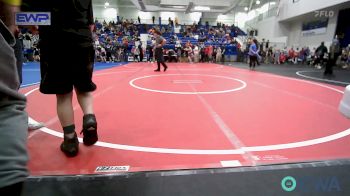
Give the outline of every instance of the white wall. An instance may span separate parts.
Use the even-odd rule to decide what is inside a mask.
[[[203,14],[203,18],[202,20],[203,24],[207,21],[208,21],[210,25],[216,25],[218,21],[219,22],[222,22],[220,23],[231,25],[235,23],[235,15],[231,14],[224,15],[216,13],[205,13]]]
[[[116,20],[116,16],[118,15],[118,8],[116,7],[110,7],[106,9],[102,6],[98,6],[98,7],[95,6],[94,8],[93,6],[94,18],[100,19],[98,20],[103,20],[103,19],[107,21],[111,21]],[[115,16],[113,13],[113,9],[115,9]]]
[[[318,19],[313,11],[307,14],[300,16],[295,17],[291,19],[281,21],[279,17],[272,17],[265,19],[261,21],[248,21],[245,30],[252,27],[258,30],[258,38],[261,39],[263,38],[271,40],[282,40],[287,36],[286,43],[288,47],[300,47],[307,46],[312,47],[320,45],[320,43],[324,41],[327,46],[330,44],[334,37],[336,29],[339,10],[343,9],[347,6],[336,6],[334,7],[321,9],[323,10],[334,11],[334,16],[329,19],[326,33],[318,35],[306,36],[302,36],[302,26],[303,22],[313,21]],[[304,0],[301,0],[297,3],[304,2]],[[288,15],[291,16],[292,14]]]
[[[283,21],[284,20],[290,19],[294,17],[313,12],[317,10],[321,10],[325,8],[337,5],[343,3],[349,2],[349,0],[300,0],[295,3],[294,4],[292,0],[281,0],[279,6],[280,10],[279,15],[279,20]]]
[[[250,23],[250,26],[247,26],[244,28],[245,30],[250,29],[253,27],[258,30],[258,37],[257,35],[258,40],[263,40],[261,39],[269,40],[271,44],[271,47],[275,45],[281,49],[282,48],[286,46],[288,46],[288,34],[290,30],[289,31],[288,25],[283,24],[278,22],[278,19],[275,17],[271,17],[256,23]]]
[[[312,47],[320,45],[321,42],[325,42],[326,45],[329,46],[334,38],[335,35],[339,10],[335,10],[335,13],[334,17],[330,18],[329,19],[327,28],[327,32],[324,34],[308,36],[303,36],[301,35],[302,29],[302,25],[304,21],[309,21],[315,18],[312,17],[314,15],[313,13],[306,16],[301,20],[299,20],[289,23],[290,28],[289,29],[289,36],[288,45],[291,46],[299,47],[308,46]]]

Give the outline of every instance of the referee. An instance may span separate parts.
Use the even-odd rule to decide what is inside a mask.
[[[160,65],[161,63],[164,68],[164,72],[166,71],[168,67],[165,63],[164,61],[163,50],[163,46],[165,45],[166,41],[161,35],[161,34],[158,30],[154,30],[153,33],[156,41],[155,48],[155,57],[157,61],[157,66],[159,67],[155,70],[153,71],[159,72],[160,70]]]

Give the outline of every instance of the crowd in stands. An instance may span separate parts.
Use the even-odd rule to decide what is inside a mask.
[[[258,63],[275,64],[305,64],[315,66],[315,68],[320,69],[324,66],[328,58],[330,50],[324,45],[323,41],[317,48],[315,47],[311,49],[307,46],[301,48],[297,47],[296,48],[292,47],[288,49],[287,47],[279,48],[275,46],[271,46],[270,42],[262,39],[262,41],[257,43],[258,55]],[[345,69],[349,67],[350,63],[350,45],[345,48],[340,48],[338,40],[334,40],[338,45],[335,50],[339,57],[337,60],[337,65],[341,65]],[[248,38],[248,43],[244,52],[246,61],[249,59],[247,58],[251,41]]]
[[[95,21],[94,37],[94,41],[96,61],[101,62],[116,62],[133,60],[137,62],[143,61],[154,62],[153,48],[155,41],[150,35],[147,43],[140,41],[140,34],[148,34],[149,30],[153,28],[161,32],[167,43],[164,47],[164,56],[166,61],[175,62],[223,62],[226,55],[238,55],[238,61],[244,61],[248,62],[248,56],[250,44],[250,39],[248,39],[245,49],[236,40],[236,36],[241,35],[246,35],[243,31],[234,25],[229,26],[218,22],[216,26],[211,26],[206,22],[203,26],[201,22],[190,25],[180,25],[176,17],[174,22],[170,17],[168,24],[156,25],[154,23],[155,18],[153,18],[153,24],[142,24],[139,16],[137,21],[122,19],[118,22],[104,22]],[[328,57],[328,49],[323,43],[317,48],[302,47],[280,48],[274,46],[268,41],[263,40],[257,44],[258,56],[258,63],[275,64],[299,64],[297,63],[312,65],[320,70]],[[21,29],[16,38],[23,44],[25,61],[40,61],[39,35],[32,34],[28,29]],[[337,64],[345,68],[350,67],[350,44],[347,48],[340,49]],[[180,27],[180,33],[174,33],[174,27]]]
[[[147,57],[148,62],[152,60],[149,56],[153,56],[152,45],[155,43],[151,36],[147,42],[143,45],[139,37],[142,34],[147,34],[149,30],[153,28],[161,32],[163,37],[168,41],[164,48],[164,54],[166,58],[172,61],[178,61],[201,62],[217,61],[216,57],[219,56],[218,60],[223,59],[221,54],[227,54],[233,50],[227,50],[227,46],[232,46],[239,49],[241,46],[234,38],[238,35],[244,35],[244,32],[234,25],[230,26],[219,23],[215,26],[209,26],[209,24],[201,25],[201,23],[190,25],[179,25],[177,20],[174,21],[169,18],[169,25],[140,24],[140,19],[136,23],[132,20],[122,20],[118,22],[103,22],[95,21],[95,44],[97,61],[105,62],[120,61],[128,61],[128,56],[132,56],[135,61],[143,61],[144,59],[139,57]],[[174,33],[174,27],[180,27],[180,33]]]
[[[24,62],[33,61],[40,61],[40,56],[39,39],[39,35],[37,34],[32,34],[32,32],[25,28],[19,30],[18,34],[16,34],[16,41],[20,43],[20,44],[23,49],[23,57]]]

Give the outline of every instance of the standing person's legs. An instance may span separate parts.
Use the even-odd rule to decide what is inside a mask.
[[[57,110],[57,114],[59,119],[62,126],[63,127],[69,126],[74,124],[74,112],[72,102],[73,92],[69,92],[71,93],[63,94],[57,94],[56,97],[57,105],[56,103]],[[71,136],[70,138],[72,138]]]
[[[92,46],[90,47],[84,47],[78,50],[81,50],[80,57],[80,63],[76,62],[77,65],[79,65],[75,71],[74,69],[74,74],[75,80],[73,80],[73,83],[79,104],[84,114],[83,119],[83,125],[82,132],[84,136],[83,138],[83,142],[86,146],[90,146],[96,143],[98,139],[97,130],[97,123],[93,108],[93,99],[92,92],[96,90],[96,85],[92,82],[93,66],[93,58],[94,50]]]
[[[164,61],[162,62],[161,63],[164,69],[164,73],[166,71],[168,67],[165,63]]]
[[[64,94],[57,94],[56,97],[57,105],[56,103],[57,110],[57,114],[64,132],[64,140],[61,144],[61,151],[65,153],[68,157],[72,157],[77,155],[79,148],[79,144],[75,130],[74,117],[74,112],[72,102],[73,93],[71,90],[71,92]]]
[[[158,71],[156,72],[160,71],[160,64],[159,55],[157,51],[155,53],[155,58],[157,61],[157,69],[153,71]]]
[[[253,56],[249,56],[249,67],[251,70],[253,63]]]
[[[71,91],[70,93],[64,94],[56,95],[57,105],[57,114],[64,132],[64,141],[61,145],[61,149],[66,155],[70,157],[78,155],[77,154],[79,149],[77,135],[75,131],[74,116],[74,112],[72,102],[72,98],[73,94]]]
[[[144,59],[143,54],[141,51],[140,56],[140,62],[143,62],[143,57]]]
[[[333,59],[329,59],[326,65],[324,75],[332,75],[333,73],[333,65],[334,67],[336,63],[336,59],[334,57]]]
[[[47,48],[49,52],[47,60],[43,65],[47,64],[47,69],[41,70],[44,77],[41,82],[40,89],[41,92],[47,94],[56,94],[57,102],[57,112],[64,134],[64,140],[61,145],[61,150],[69,157],[75,156],[78,154],[79,144],[75,130],[74,115],[72,102],[73,92],[73,85],[76,90],[78,99],[84,113],[83,122],[83,130],[84,136],[83,140],[85,145],[92,145],[98,140],[97,133],[97,125],[95,116],[93,115],[92,104],[92,96],[90,92],[94,91],[96,89],[96,85],[92,81],[94,51],[92,46],[90,47],[72,47],[67,53],[75,56],[77,58],[68,58],[74,60],[69,63],[63,63],[53,57],[55,53],[51,48]],[[66,76],[64,80],[62,80],[62,75]],[[71,51],[79,51],[75,54]]]
[[[90,114],[94,114],[93,103],[93,97],[91,92],[79,92],[77,89],[76,91],[78,102],[84,114],[85,115]]]
[[[331,60],[330,58],[325,67],[324,75],[326,75],[330,74],[330,68]]]
[[[160,51],[159,54],[159,61],[162,65],[164,69],[164,73],[166,71],[168,67],[167,66],[165,63],[164,57],[163,54],[163,49],[160,48],[159,51]],[[157,67],[160,69],[160,66]]]
[[[255,69],[257,62],[257,57],[256,56],[252,56],[252,61],[253,61],[252,65],[252,69]]]
[[[155,57],[157,61],[157,69],[153,71],[160,71],[160,64],[164,61],[163,52],[162,54],[162,49],[160,48],[156,48],[155,51]]]
[[[128,62],[127,48],[125,48],[124,51],[123,55],[124,53],[124,62]]]
[[[157,61],[157,69],[153,71],[159,72],[160,70],[160,63],[161,62]]]

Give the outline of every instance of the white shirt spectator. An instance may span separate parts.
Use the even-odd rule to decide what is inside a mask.
[[[26,40],[25,38],[23,41],[23,45],[24,49],[31,49],[33,45],[31,40]]]

